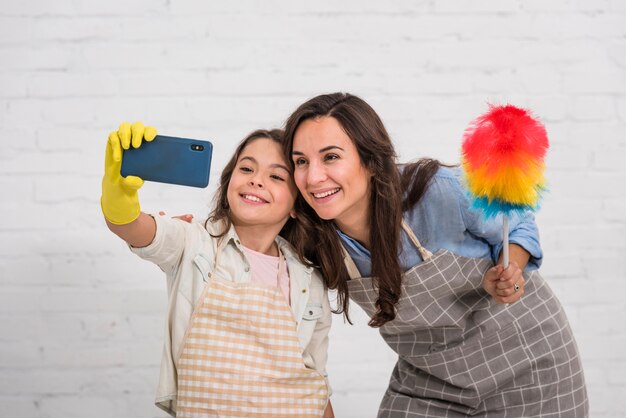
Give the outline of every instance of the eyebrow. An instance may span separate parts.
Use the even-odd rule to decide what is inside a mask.
[[[318,152],[321,153],[334,149],[338,149],[342,151],[346,151],[344,149],[338,146],[335,145],[331,145],[320,149]],[[292,151],[292,155],[304,155],[304,153],[300,151]]]
[[[270,164],[270,167],[273,168],[279,168],[284,170],[290,173],[290,171],[286,166],[282,164],[278,164],[274,163],[275,164]],[[256,164],[258,164],[258,161],[254,158],[250,156],[244,156],[239,159],[239,163],[240,162],[244,160],[249,160]]]

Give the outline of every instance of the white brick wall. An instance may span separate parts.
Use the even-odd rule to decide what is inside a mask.
[[[626,408],[626,256],[626,3],[622,0],[484,0],[469,2],[431,0],[386,2],[370,0],[295,2],[246,0],[237,2],[36,0],[0,3],[0,417],[163,417],[152,404],[162,340],[165,288],[160,270],[134,257],[104,226],[98,203],[106,134],[124,120],[140,120],[156,125],[163,134],[211,138],[216,144],[213,181],[208,191],[148,184],[141,190],[144,209],[205,216],[219,171],[237,141],[254,128],[278,126],[299,103],[318,93],[340,90],[360,94],[380,112],[404,160],[428,155],[456,163],[463,128],[491,102],[510,102],[531,108],[545,121],[552,142],[547,171],[551,189],[538,216],[546,257],[543,270],[568,312],[580,346],[588,382],[593,417],[622,417]],[[356,327],[346,327],[338,316],[333,327],[329,369],[335,392],[333,403],[338,417],[374,417],[395,358],[360,312],[355,311]]]

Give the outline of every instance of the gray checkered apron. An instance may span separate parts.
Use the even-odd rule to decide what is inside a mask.
[[[497,304],[482,288],[482,276],[493,264],[491,260],[461,257],[444,249],[433,255],[424,248],[407,225],[402,226],[418,249],[424,261],[404,273],[402,292],[397,308],[397,317],[380,328],[380,333],[388,344],[399,356],[378,413],[378,417],[463,417],[467,416],[512,417],[588,417],[588,403],[584,377],[576,343],[561,304],[538,272],[523,273],[526,281],[524,296],[514,304],[506,305]],[[352,278],[348,284],[351,298],[371,316],[376,312],[375,303],[378,293],[371,278],[360,278],[354,262],[346,253],[346,264]]]

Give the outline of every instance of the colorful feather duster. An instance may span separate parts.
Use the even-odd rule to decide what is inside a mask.
[[[546,131],[543,125],[532,117],[528,111],[509,105],[490,107],[489,111],[472,122],[464,134],[462,149],[462,163],[469,192],[472,198],[472,206],[481,210],[486,218],[490,218],[502,214],[505,221],[503,234],[504,242],[504,267],[508,267],[508,216],[515,212],[521,212],[537,209],[542,193],[545,189],[544,166],[544,158],[549,145]]]

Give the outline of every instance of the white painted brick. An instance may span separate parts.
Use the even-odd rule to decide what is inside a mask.
[[[616,305],[607,305],[584,307],[580,308],[580,318],[579,329],[593,330],[593,335],[614,335],[622,333],[626,330],[626,326],[623,321],[616,320],[616,318],[622,318],[626,317],[626,307],[621,303]]]
[[[540,0],[526,0],[520,4],[523,10],[535,13],[544,12],[556,12],[561,16],[565,14],[596,11],[602,11],[606,10],[609,2],[605,0],[601,0],[597,2],[590,3],[583,0],[556,0],[548,2],[543,2]]]
[[[624,123],[611,123],[590,121],[591,122],[572,124],[565,129],[566,135],[563,136],[563,140],[568,141],[573,144],[583,145],[590,150],[604,147],[604,146],[624,143],[625,139],[623,128],[626,126]]]
[[[612,415],[608,414],[613,404],[614,404],[607,394],[609,392],[606,384],[607,378],[607,373],[595,364],[590,362],[587,362],[591,365],[585,368],[585,378],[587,386],[588,395],[591,401],[595,405],[594,410],[594,417],[596,413],[600,416],[613,417],[618,417],[618,415]]]
[[[0,67],[4,70],[46,70],[63,71],[72,66],[74,62],[78,57],[79,52],[76,47],[62,46],[47,46],[45,47],[32,45],[28,47],[19,47],[13,46],[0,48]]]
[[[41,412],[40,406],[36,399],[33,399],[26,396],[9,396],[2,394],[4,395],[0,395],[0,413],[2,416],[29,417],[34,417],[41,416],[42,410]]]
[[[16,365],[27,368],[36,367],[41,367],[43,355],[43,348],[41,345],[35,346],[32,344],[25,344],[21,342],[7,342],[3,341],[0,345],[0,370],[12,368]]]
[[[11,5],[5,4],[2,8],[2,15],[7,16],[43,16],[59,14],[71,14],[74,9],[74,2],[70,0],[62,0],[51,4],[43,0],[35,0],[25,3],[11,3]]]
[[[603,201],[602,217],[606,220],[612,222],[618,221],[619,222],[626,222],[626,199],[620,196],[615,196],[617,197],[611,199],[607,199]]]
[[[615,196],[615,192],[614,185],[626,181],[626,173],[621,172],[597,171],[580,172],[562,171],[553,170],[550,177],[550,194],[560,198],[585,198],[598,199],[611,198]]]
[[[29,75],[24,73],[21,71],[2,71],[0,74],[0,98],[4,99],[9,98],[23,98],[27,96],[28,83]]]
[[[49,264],[43,257],[37,256],[29,257],[7,258],[0,258],[0,284],[4,287],[12,286],[13,287],[21,286],[25,287],[46,285],[50,282],[49,275]],[[11,243],[5,233],[0,233],[1,239],[3,243]],[[8,256],[8,251],[2,250],[3,256]],[[23,252],[24,250],[15,249],[15,252]],[[7,244],[6,247],[11,247]]]
[[[28,95],[31,97],[43,98],[74,97],[98,97],[115,96],[119,94],[116,80],[112,74],[103,72],[96,72],[89,74],[63,73],[56,72],[50,73],[40,73],[30,76],[28,87]]]
[[[334,391],[333,395],[331,399],[335,416],[339,417],[354,418],[372,418],[376,417],[376,413],[382,399],[383,392],[366,392],[364,391],[345,393]]]
[[[42,352],[43,364],[48,367],[77,367],[108,367],[155,367],[159,365],[160,357],[163,346],[153,340],[139,343],[110,343],[104,344],[100,342],[91,343],[85,342],[78,344],[44,345]],[[76,347],[80,350],[72,350],[71,347]]]
[[[587,339],[583,347],[579,347],[584,358],[594,361],[612,361],[623,362],[626,358],[626,352],[623,350],[616,350],[615,347],[624,347],[626,343],[626,339],[620,335],[600,335],[593,333],[594,339]]]
[[[322,0],[312,4],[307,3],[295,5],[290,3],[285,3],[279,0],[271,0],[260,2],[253,0],[238,1],[237,6],[215,3],[172,3],[171,10],[176,14],[207,14],[211,15],[230,14],[248,14],[256,16],[268,16],[285,13],[291,15],[318,15],[322,16],[335,15],[345,15],[349,16],[375,13],[379,14],[404,15],[411,12],[428,11],[429,2],[424,0],[418,1],[401,0],[390,4],[382,4],[378,2],[362,2],[355,0],[344,1],[339,4],[329,0]]]
[[[591,96],[582,96],[570,101],[570,103],[567,107],[567,113],[574,121],[583,121],[614,120],[616,117],[616,105],[614,99],[609,97]]]
[[[596,250],[593,252],[589,252],[582,257],[587,277],[593,278],[599,283],[609,282],[626,277],[626,257],[624,257],[623,251],[617,250],[610,251],[604,250]],[[625,242],[623,238],[621,242]]]
[[[123,417],[127,416],[125,411],[124,404],[120,398],[115,396],[108,396],[104,394],[99,396],[78,396],[74,395],[56,396],[47,396],[42,398],[39,402],[41,408],[47,412],[46,416],[52,418],[59,418],[63,417],[70,418],[75,418],[89,416],[95,418],[101,418],[115,416]]]
[[[486,0],[475,1],[470,4],[470,3],[459,4],[453,0],[439,0],[433,4],[433,8],[436,13],[465,14],[474,14],[487,13],[491,14],[500,13],[514,13],[518,11],[520,7],[519,2],[512,0],[500,1],[496,3]]]
[[[578,226],[581,218],[590,213],[598,213],[602,207],[602,203],[598,201],[578,198],[575,197],[558,199],[552,198],[550,190],[545,195],[545,197],[541,204],[541,208],[536,214],[536,218],[537,222],[548,223],[559,223],[559,225]],[[558,185],[553,185],[549,183],[548,188],[554,187],[558,189]]]
[[[584,277],[584,271],[583,261],[580,256],[574,256],[566,254],[562,255],[553,252],[545,255],[541,268],[542,275],[551,280],[554,279],[570,279],[574,277]]]
[[[615,11],[622,12],[626,12],[626,4],[623,2],[619,0],[610,0],[609,2],[611,11]]]
[[[95,5],[86,0],[82,0],[74,3],[76,13],[80,15],[94,16],[120,16],[129,15],[136,16],[139,14],[146,17],[153,15],[157,15],[161,13],[167,14],[168,10],[167,6],[168,4],[166,0],[141,0],[135,1],[132,5],[128,4],[122,0],[114,0]]]
[[[38,313],[40,310],[39,302],[45,292],[46,291],[40,288],[36,288],[19,290],[13,290],[16,288],[3,288],[3,291],[0,295],[0,315],[13,314]]]
[[[620,362],[616,364],[614,363],[608,372],[608,384],[619,386],[626,389],[626,362]]]
[[[564,74],[563,89],[564,93],[583,94],[626,94],[626,73],[623,71],[603,71],[583,72]]]
[[[622,166],[626,160],[626,144],[619,144],[595,150],[593,154],[593,167],[600,171],[621,171],[623,170]],[[623,197],[625,193],[621,193]]]

